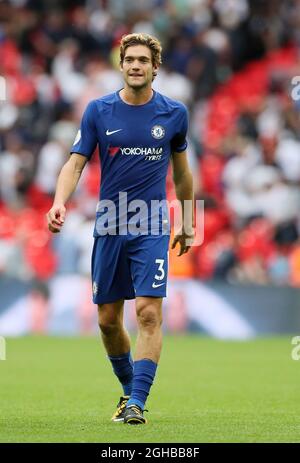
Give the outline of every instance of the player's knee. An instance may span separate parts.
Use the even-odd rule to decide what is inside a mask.
[[[98,314],[98,324],[100,329],[103,334],[108,335],[114,333],[120,329],[122,324],[119,317],[114,315],[111,313],[102,313],[99,309]]]
[[[154,329],[160,326],[162,322],[161,312],[160,312],[156,306],[152,305],[140,305],[137,309],[137,320],[140,327],[147,329]]]
[[[120,323],[118,322],[105,319],[100,319],[98,322],[99,327],[101,331],[104,335],[110,335],[114,333],[120,329]]]
[[[98,307],[98,325],[102,333],[106,335],[109,335],[121,329],[122,329],[122,311],[116,309],[120,308],[110,305],[102,305]]]

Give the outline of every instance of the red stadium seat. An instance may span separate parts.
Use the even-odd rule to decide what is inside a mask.
[[[31,269],[35,276],[41,279],[45,279],[49,278],[54,274],[57,267],[57,257],[52,250],[50,246],[51,238],[50,234],[45,230],[32,232],[26,241],[25,245],[24,254],[27,263]]]
[[[225,161],[224,159],[217,155],[212,153],[204,153],[203,157],[200,161],[199,172],[201,180],[201,184],[203,189],[206,193],[221,199],[223,193],[222,178]]]

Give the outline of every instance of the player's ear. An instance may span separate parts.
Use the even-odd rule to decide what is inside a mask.
[[[158,72],[158,68],[156,67],[154,67],[153,70],[153,78],[157,76]]]

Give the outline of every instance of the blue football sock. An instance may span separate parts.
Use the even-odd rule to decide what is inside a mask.
[[[127,353],[116,356],[108,356],[108,357],[112,364],[113,370],[122,385],[124,394],[130,396],[132,388],[133,370],[133,362],[130,351]]]
[[[130,398],[126,405],[127,407],[134,404],[139,406],[143,411],[146,400],[149,394],[150,388],[153,383],[157,367],[156,363],[149,359],[143,359],[134,362],[134,372],[132,384],[132,390]]]

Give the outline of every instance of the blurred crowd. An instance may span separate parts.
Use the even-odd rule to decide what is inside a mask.
[[[118,45],[123,33],[144,32],[158,36],[163,46],[163,62],[153,86],[158,91],[183,102],[189,107],[190,122],[188,155],[194,176],[196,199],[204,200],[204,244],[177,260],[175,251],[170,253],[170,274],[176,277],[189,277],[204,280],[216,278],[235,283],[270,284],[300,286],[300,95],[293,77],[300,74],[300,1],[224,0],[0,0],[0,77],[0,109],[0,272],[24,279],[46,280],[55,274],[78,273],[89,276],[93,226],[100,179],[98,158],[96,154],[84,171],[77,190],[68,206],[67,220],[61,233],[53,237],[46,229],[45,213],[51,207],[58,173],[67,159],[84,109],[88,101],[122,88],[122,77],[118,69]],[[175,197],[170,174],[167,182],[169,199]]]

